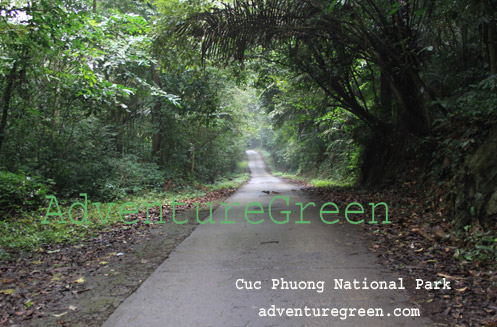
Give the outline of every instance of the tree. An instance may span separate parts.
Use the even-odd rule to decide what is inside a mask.
[[[422,59],[419,36],[420,22],[428,19],[433,5],[425,1],[411,1],[394,5],[387,1],[345,1],[330,7],[327,1],[238,1],[194,15],[179,30],[201,41],[203,55],[227,59],[243,60],[248,49],[259,47],[266,49],[287,49],[286,57],[291,65],[300,72],[305,72],[335,101],[345,109],[357,116],[380,135],[387,135],[389,130],[398,128],[417,135],[427,135],[430,130],[430,118],[424,93],[434,94],[420,76]],[[398,126],[390,126],[394,121],[386,122],[378,119],[365,100],[360,87],[360,71],[363,64],[376,66],[397,99]]]

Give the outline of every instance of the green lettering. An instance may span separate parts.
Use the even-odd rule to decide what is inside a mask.
[[[284,224],[289,222],[289,217],[291,213],[291,211],[280,211],[280,213],[285,214],[286,214],[286,220],[282,221],[281,222],[274,219],[272,215],[272,206],[273,202],[277,199],[284,199],[287,206],[289,206],[289,197],[287,196],[276,196],[270,201],[268,211],[269,209],[269,216],[272,221],[277,224]]]
[[[137,214],[138,212],[138,208],[135,204],[131,202],[127,202],[122,205],[119,210],[119,214],[121,221],[122,221],[126,224],[133,224],[138,222],[139,220],[140,219],[136,219],[133,221],[128,221],[124,220],[123,215],[124,214]],[[125,206],[133,206],[134,208],[134,210],[132,211],[128,211],[122,210],[127,207]]]
[[[303,206],[303,203],[297,203],[295,204],[301,207],[300,214],[300,221],[296,221],[295,224],[308,224],[311,222],[309,221],[304,221],[303,218],[303,211],[310,205],[312,205],[314,207],[316,206],[314,202],[311,202]]]
[[[385,208],[385,220],[381,223],[385,224],[389,224],[391,223],[388,219],[388,205],[385,203],[383,202],[375,204],[376,203],[369,203],[372,207],[372,220],[368,223],[373,224],[377,224],[376,220],[375,219],[375,208],[380,205],[383,205]]]
[[[339,221],[338,217],[336,220],[332,221],[325,220],[325,219],[323,216],[323,214],[339,214],[339,210],[338,206],[335,203],[329,202],[323,205],[320,210],[320,217],[322,221],[326,224],[334,224],[338,222]],[[332,206],[336,209],[332,211],[327,210],[323,210],[328,206]]]
[[[263,214],[264,212],[264,210],[261,204],[257,202],[252,202],[245,207],[244,214],[246,221],[250,223],[251,224],[259,224],[265,221],[264,220],[262,217],[261,220],[255,221],[253,221],[248,218],[248,214]],[[257,211],[253,210],[247,210],[252,206],[257,206],[261,209]]]
[[[349,212],[351,214],[362,214],[364,213],[364,209],[362,205],[359,203],[353,202],[355,203],[350,203],[347,207],[345,213],[345,217],[347,221],[351,224],[360,224],[364,222],[364,219],[361,220],[356,222],[355,221],[351,221],[348,216]],[[357,210],[350,210],[348,209],[352,206],[355,205],[359,207],[361,209]]]
[[[42,224],[49,224],[48,220],[48,216],[58,216],[61,218],[60,219],[59,223],[62,224],[66,224],[66,223],[63,218],[62,213],[59,207],[58,202],[55,196],[51,195],[50,196],[46,196],[46,199],[50,199],[49,207],[48,208],[45,216],[43,220],[42,219]],[[55,201],[55,205],[58,211],[57,213],[51,213],[50,211],[53,201]]]
[[[225,220],[220,222],[220,224],[234,224],[237,222],[233,221],[228,221],[228,212],[233,206],[238,205],[236,206],[241,206],[241,204],[237,202],[236,202],[231,205],[229,207],[227,203],[221,203],[222,206],[226,206],[225,215]]]
[[[100,204],[102,203],[96,202],[98,203],[93,203],[96,207],[99,214],[100,219],[102,223],[107,223],[108,221],[109,216],[113,205],[115,205],[115,203],[109,203],[108,205],[110,206],[105,217],[106,218],[103,218],[100,210]]]
[[[157,224],[161,224],[165,223],[162,219],[163,215],[162,206],[160,203],[156,202],[152,203],[145,203],[142,205],[146,205],[147,214],[147,218],[145,222],[143,223],[149,224],[153,222],[149,220],[149,211],[150,207],[157,206],[159,207],[160,213],[160,219],[158,223],[157,221]]]
[[[196,218],[198,223],[201,224],[206,224],[208,223],[215,224],[215,221],[212,220],[213,216],[213,206],[211,202],[210,202],[206,204],[208,204],[210,208],[209,210],[210,212],[209,218],[208,219],[200,220],[199,215],[199,203],[195,203],[196,207]]]
[[[173,200],[171,204],[172,206],[173,215],[173,219],[174,223],[179,224],[184,224],[188,222],[188,219],[186,219],[180,222],[176,220],[175,211],[176,204],[177,205],[187,205],[184,203],[180,203],[175,201],[175,197],[173,195]]]
[[[78,195],[85,197],[85,203],[77,202],[73,204],[70,206],[68,214],[70,219],[74,224],[78,225],[83,224],[88,222],[87,219],[88,219],[87,212],[87,195],[86,193],[82,193]],[[84,213],[83,219],[80,221],[74,220],[72,217],[71,213],[73,208],[78,205],[79,205],[83,207]]]

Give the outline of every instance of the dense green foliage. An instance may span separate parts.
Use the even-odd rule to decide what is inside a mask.
[[[453,211],[464,225],[475,220],[488,221],[497,214],[497,199],[495,163],[481,148],[492,149],[488,142],[497,121],[496,75],[497,71],[496,3],[492,0],[478,1],[377,0],[311,1],[242,0],[220,2],[196,0],[149,0],[135,1],[1,0],[0,79],[0,155],[3,185],[10,185],[12,176],[37,180],[40,195],[48,189],[68,198],[85,192],[104,200],[175,187],[197,181],[210,182],[234,170],[247,145],[269,149],[277,168],[347,183],[357,180],[372,185],[402,180],[400,172],[414,171],[447,191],[447,212]],[[6,191],[14,206],[25,203],[25,196]]]
[[[332,179],[338,182],[354,182],[357,178],[360,147],[352,141],[354,134],[354,126],[357,122],[353,115],[332,106],[329,102],[325,93],[320,89],[314,86],[311,81],[303,76],[295,80],[290,78],[281,80],[282,75],[276,76],[264,75],[259,77],[259,83],[271,77],[270,86],[262,95],[261,106],[268,114],[273,128],[260,132],[260,140],[262,147],[269,150],[278,170],[289,171],[321,178]]]
[[[53,217],[49,224],[40,224],[40,217],[44,217],[47,211],[47,206],[35,210],[40,203],[33,202],[41,197],[32,197],[27,192],[23,200],[28,199],[31,210],[17,215],[16,219],[0,220],[0,259],[11,256],[10,250],[32,250],[47,246],[55,246],[59,244],[75,244],[95,236],[102,231],[111,231],[116,225],[125,229],[129,227],[123,226],[119,214],[119,207],[126,202],[132,202],[137,204],[152,203],[170,204],[174,198],[179,202],[187,202],[205,196],[210,192],[237,188],[248,180],[248,176],[244,168],[240,167],[241,173],[228,175],[219,179],[213,184],[203,184],[200,189],[197,184],[186,184],[167,191],[152,192],[146,193],[142,192],[136,195],[128,195],[123,201],[117,201],[116,205],[103,204],[101,209],[109,219],[103,224],[99,211],[90,197],[88,204],[88,224],[77,225],[69,223],[65,224],[56,223],[58,217]],[[64,219],[68,221],[68,212],[73,201],[68,202],[62,198],[58,198],[61,200],[60,207]],[[39,185],[32,184],[37,192],[41,196]],[[15,203],[16,208],[22,207],[26,208],[25,204]],[[247,161],[238,163],[241,166],[246,165]],[[19,185],[12,182],[13,187]],[[15,198],[9,194],[10,199]],[[23,192],[27,188],[21,188]],[[189,216],[194,219],[193,215]]]
[[[482,172],[496,166],[495,158],[470,159],[477,148],[484,143],[497,121],[495,77],[497,73],[497,4],[494,0],[478,1],[435,1],[417,0],[401,1],[379,0],[309,1],[236,0],[191,16],[178,30],[202,45],[203,56],[229,62],[244,62],[260,73],[258,84],[264,92],[263,105],[272,118],[272,132],[264,135],[264,145],[274,153],[275,159],[284,168],[317,174],[332,174],[343,179],[353,178],[360,166],[360,181],[371,186],[403,180],[400,173],[416,169],[419,175],[431,178],[430,183],[436,183],[448,192],[447,212],[453,211],[464,225],[470,221],[495,222],[497,190],[488,184],[496,185],[496,177]]]
[[[32,209],[42,204],[48,190],[64,197],[73,197],[84,191],[101,202],[145,192],[158,191],[190,181],[211,182],[235,170],[245,147],[243,140],[246,107],[230,105],[237,94],[227,94],[232,83],[228,81],[229,72],[200,66],[199,56],[190,48],[191,56],[180,56],[172,52],[160,51],[157,42],[172,44],[174,32],[164,41],[164,18],[174,22],[196,7],[186,7],[161,18],[160,14],[182,6],[174,2],[164,2],[154,5],[148,1],[73,1],[61,0],[11,1],[1,0],[0,49],[0,179],[1,197],[0,214],[13,214],[18,209]]]
[[[23,207],[29,209],[35,209],[44,203],[45,197],[50,190],[48,181],[38,177],[32,177],[19,173],[15,174],[7,171],[0,171],[0,207],[3,213],[8,213],[17,209],[15,208]]]

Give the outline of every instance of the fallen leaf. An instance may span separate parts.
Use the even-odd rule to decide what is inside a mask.
[[[3,289],[5,290],[0,290],[0,292],[1,294],[10,295],[14,294],[15,290],[16,289]]]
[[[74,283],[76,283],[80,284],[85,282],[85,281],[84,277],[80,277],[80,278],[74,281]]]
[[[60,314],[53,314],[53,316],[57,318],[63,316],[67,314],[67,312],[64,312]]]
[[[456,276],[451,276],[446,274],[440,273],[436,274],[441,277],[448,278],[446,279],[460,280],[464,279],[464,278]]]
[[[51,281],[58,281],[62,279],[62,274],[60,273],[56,273],[52,276]]]

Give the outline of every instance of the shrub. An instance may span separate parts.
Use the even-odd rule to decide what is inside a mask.
[[[4,219],[6,215],[14,214],[23,210],[31,209],[35,209],[41,206],[45,203],[45,196],[49,193],[51,181],[45,180],[41,177],[37,176],[29,176],[21,172],[19,173],[14,173],[4,170],[0,170],[0,219]]]

